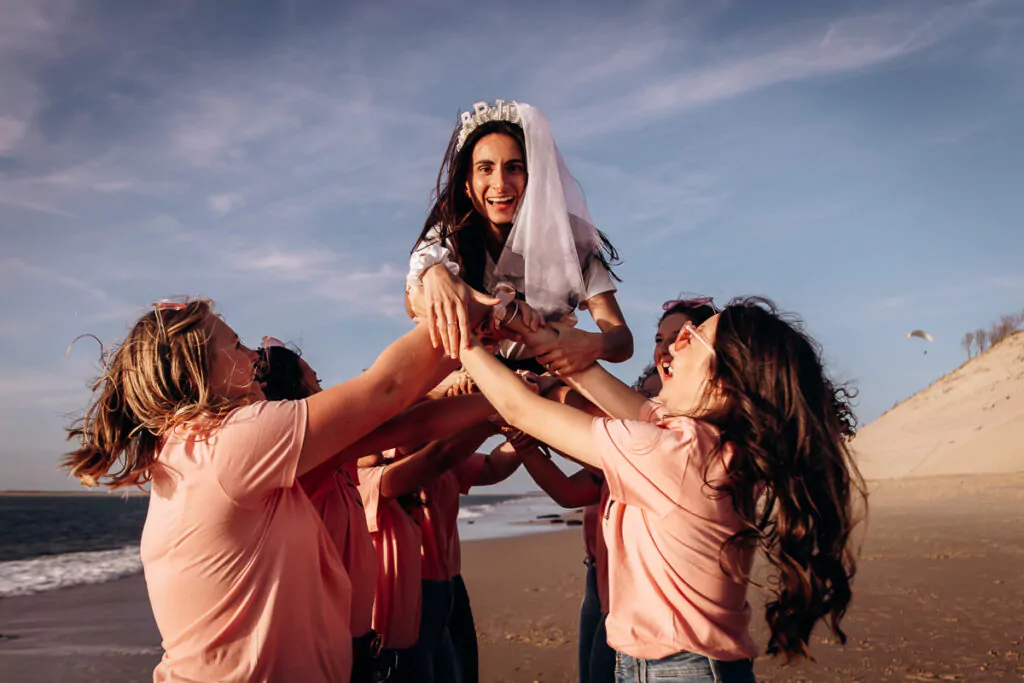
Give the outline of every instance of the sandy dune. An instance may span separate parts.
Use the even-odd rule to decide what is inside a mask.
[[[922,391],[900,404],[860,431],[853,444],[864,476],[868,479],[886,479],[956,474],[994,474],[1024,471],[1024,332],[1019,332],[985,353],[971,360]]]

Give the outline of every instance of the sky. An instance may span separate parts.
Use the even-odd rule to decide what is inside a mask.
[[[57,470],[66,425],[86,406],[100,348],[89,338],[67,348],[83,332],[114,344],[152,301],[175,295],[206,295],[250,346],[266,334],[297,344],[327,386],[354,376],[410,325],[401,303],[408,254],[424,223],[441,158],[458,113],[480,100],[515,100],[541,107],[596,222],[623,255],[619,299],[637,342],[633,360],[608,368],[630,383],[649,360],[660,304],[684,291],[716,296],[765,295],[805,319],[834,376],[859,388],[858,414],[863,425],[965,361],[962,334],[1024,309],[1024,4],[1015,1],[745,2],[387,2],[81,2],[73,0],[4,0],[0,19],[0,489],[75,490],[79,485]],[[501,489],[524,490],[531,482],[520,472]],[[917,327],[933,333],[934,344],[904,336]]]

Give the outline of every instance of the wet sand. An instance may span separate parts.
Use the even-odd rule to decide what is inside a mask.
[[[844,648],[818,634],[813,647],[816,662],[786,666],[762,657],[755,666],[760,681],[1024,681],[1024,474],[1009,475],[892,480],[876,485],[872,498],[870,524],[855,585],[855,600],[844,623],[850,640]],[[580,528],[546,534],[465,543],[463,564],[475,611],[481,648],[483,682],[575,681],[576,622],[584,574]],[[141,575],[113,582],[0,600],[0,681],[147,681],[161,652]],[[757,642],[765,643],[760,595],[753,593]]]

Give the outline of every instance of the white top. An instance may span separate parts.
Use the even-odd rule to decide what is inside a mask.
[[[454,275],[459,275],[460,268],[453,253],[452,245],[446,241],[443,245],[440,241],[440,231],[437,225],[429,230],[425,239],[420,241],[410,258],[410,265],[406,280],[407,288],[422,284],[420,279],[424,271],[434,265],[441,263]],[[584,276],[584,296],[579,305],[580,310],[587,310],[587,300],[599,294],[618,291],[607,269],[601,261],[593,258]],[[496,286],[501,280],[496,275],[496,265],[489,252],[485,251],[485,262],[483,276],[483,282],[486,293],[493,294]]]

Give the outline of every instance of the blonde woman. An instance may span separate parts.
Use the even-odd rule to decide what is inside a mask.
[[[94,385],[94,401],[68,432],[77,445],[63,465],[86,486],[103,482],[112,488],[151,484],[150,503],[142,538],[141,553],[151,604],[163,640],[164,656],[154,673],[154,680],[348,682],[351,668],[350,583],[338,552],[296,479],[343,451],[354,456],[387,446],[388,429],[369,433],[417,399],[453,368],[430,343],[427,329],[418,326],[388,347],[367,371],[350,380],[302,400],[267,402],[254,376],[256,355],[213,310],[208,300],[158,304],[135,322],[122,344],[107,357],[103,374]]]

